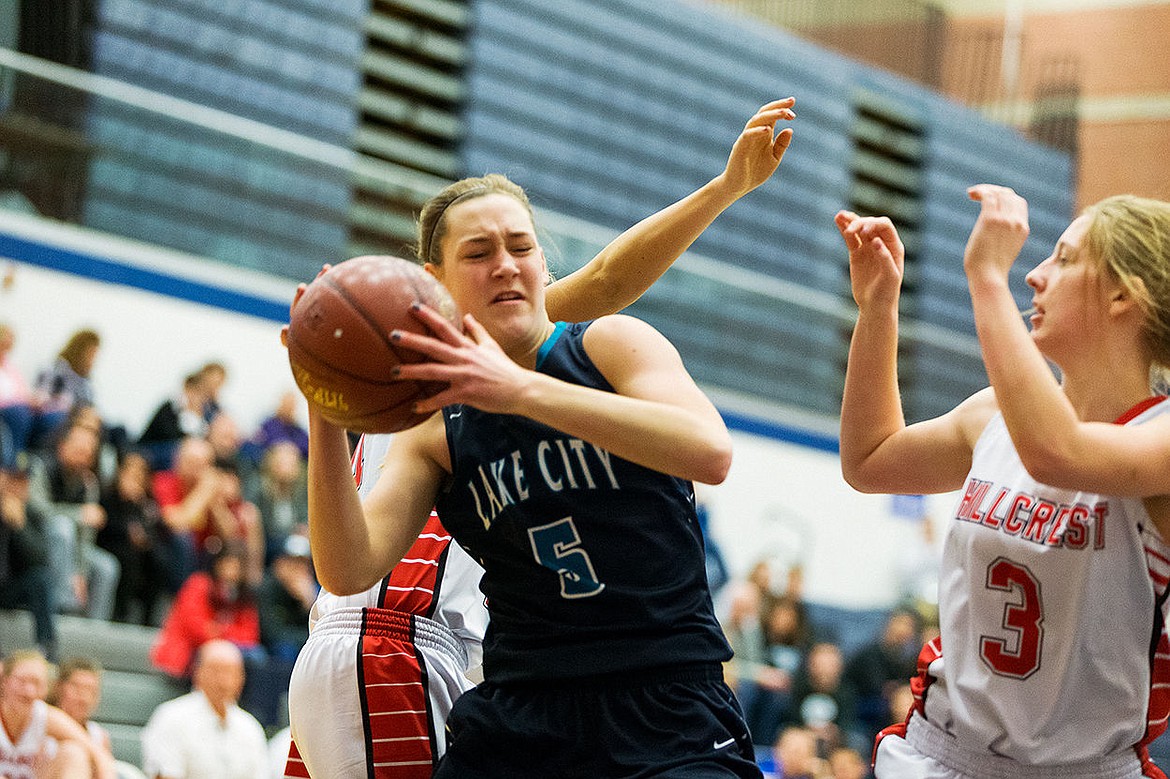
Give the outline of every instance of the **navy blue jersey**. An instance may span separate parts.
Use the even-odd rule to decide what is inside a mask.
[[[705,575],[704,552],[691,483],[623,460],[593,445],[525,417],[487,413],[457,404],[443,409],[454,474],[436,502],[443,525],[485,568],[482,584],[491,619],[484,644],[484,676],[494,682],[581,677],[680,664],[726,662],[732,653],[716,620]],[[564,381],[612,392],[612,388],[587,356],[582,340],[589,323],[559,324],[539,353],[536,370]]]

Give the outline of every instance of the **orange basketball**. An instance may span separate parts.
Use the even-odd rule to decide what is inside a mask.
[[[419,424],[428,416],[414,413],[411,405],[444,389],[441,383],[393,380],[390,372],[397,365],[424,361],[423,356],[391,343],[390,333],[397,330],[429,334],[428,330],[409,310],[417,302],[439,311],[462,332],[461,312],[444,287],[417,263],[391,256],[360,256],[341,262],[311,282],[292,311],[287,338],[289,360],[297,386],[311,405],[333,424],[361,433],[391,433]]]

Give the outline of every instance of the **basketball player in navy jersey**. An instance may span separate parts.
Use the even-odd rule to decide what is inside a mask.
[[[481,570],[460,546],[446,547],[449,536],[433,515],[400,565],[363,593],[340,597],[324,591],[312,611],[313,635],[298,660],[289,699],[295,739],[285,775],[295,777],[350,776],[360,771],[371,779],[425,777],[446,746],[443,724],[454,698],[471,686],[464,671],[478,671],[486,614],[477,583]],[[793,98],[770,102],[754,112],[733,147],[724,171],[703,188],[627,230],[579,272],[546,288],[546,310],[563,319],[589,318],[620,309],[637,298],[727,206],[768,179],[777,168],[790,142],[792,130],[775,131],[778,122],[794,119]],[[378,479],[390,436],[364,436],[352,462],[360,496],[366,497]],[[430,248],[436,224],[420,224],[419,244],[429,246],[421,259],[442,255],[439,247]],[[319,717],[323,709],[331,714],[327,726]]]
[[[502,175],[457,181],[429,203],[420,217],[420,254],[466,314],[463,334],[424,306],[416,312],[434,336],[395,332],[391,337],[430,360],[398,369],[400,378],[448,383],[448,389],[418,405],[419,412],[443,411],[393,439],[381,477],[363,504],[352,484],[345,433],[310,412],[310,531],[322,584],[334,593],[361,592],[403,557],[436,505],[446,530],[485,568],[481,585],[491,617],[484,643],[484,682],[457,700],[448,721],[449,739],[435,777],[759,777],[751,742],[735,697],[723,681],[721,665],[732,655],[716,620],[707,586],[692,480],[719,484],[731,464],[731,439],[718,412],[690,378],[673,346],[647,324],[620,314],[570,326],[549,320],[545,306],[546,265],[525,194]]]

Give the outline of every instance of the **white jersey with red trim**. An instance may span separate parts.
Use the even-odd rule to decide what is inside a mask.
[[[928,720],[970,750],[981,750],[1028,764],[1049,765],[1092,759],[1142,747],[1165,730],[1170,709],[1170,646],[1166,631],[1170,549],[1159,537],[1141,499],[1053,488],[1035,481],[1021,464],[1001,415],[994,417],[975,446],[972,466],[950,524],[944,549],[939,601],[942,656],[929,662],[924,711]],[[1118,422],[1136,425],[1170,411],[1170,402],[1163,398],[1142,403]]]
[[[487,624],[487,610],[478,584],[483,571],[451,537],[433,511],[412,547],[388,575],[364,592],[343,597],[322,590],[310,611],[310,637],[299,654],[290,680],[289,701],[292,744],[284,774],[291,779],[347,779],[360,775],[370,779],[427,779],[446,747],[444,724],[455,700],[473,685],[468,675],[477,673],[482,662],[482,643]],[[360,439],[351,462],[361,498],[366,498],[378,478],[391,436],[370,434]]]
[[[14,743],[5,728],[0,724],[0,777],[7,779],[36,779],[35,764],[42,755],[42,751],[47,745],[46,733],[48,717],[48,706],[43,700],[33,701],[31,716],[19,739]]]
[[[438,515],[433,512],[419,538],[391,573],[365,592],[340,597],[322,589],[310,612],[310,631],[321,617],[333,610],[350,607],[378,607],[424,616],[450,629],[462,642],[468,656],[469,669],[476,669],[482,663],[482,641],[487,626],[488,614],[479,585],[482,569],[451,537],[439,522]],[[353,454],[352,466],[360,497],[364,499],[376,483],[391,440],[391,434],[362,435]]]

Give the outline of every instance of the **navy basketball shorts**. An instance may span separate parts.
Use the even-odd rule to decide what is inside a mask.
[[[739,704],[723,680],[721,667],[702,665],[569,680],[496,684],[485,682],[458,698],[447,721],[448,749],[433,775],[437,779],[713,779],[736,777],[758,779],[762,776]]]

